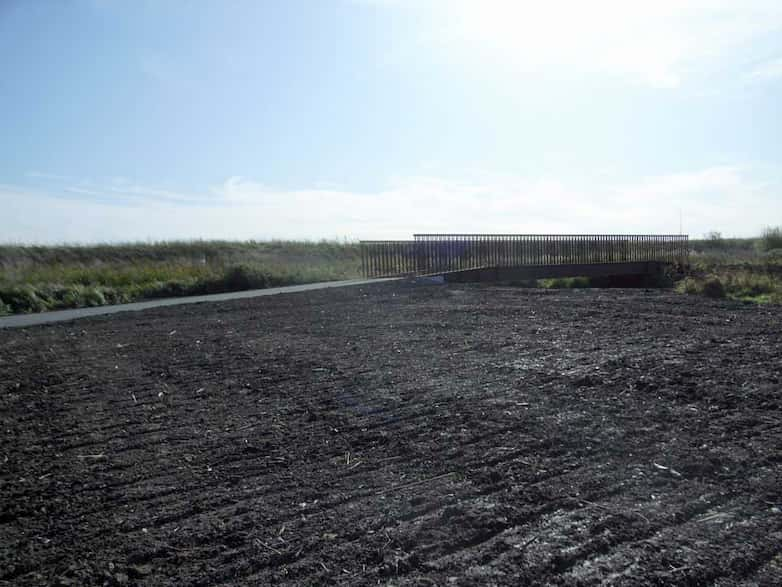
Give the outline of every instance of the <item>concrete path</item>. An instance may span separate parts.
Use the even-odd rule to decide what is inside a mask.
[[[16,315],[0,318],[0,329],[4,328],[25,327],[64,321],[68,321],[86,317],[132,311],[137,311],[158,307],[209,302],[217,302],[322,289],[392,281],[398,278],[365,280],[361,279],[325,282],[218,294],[161,299],[133,303],[47,312],[32,314]]]

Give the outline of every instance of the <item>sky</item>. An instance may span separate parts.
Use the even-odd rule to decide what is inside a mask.
[[[410,238],[414,232],[549,233],[688,233],[695,238],[714,230],[726,236],[754,236],[766,226],[782,225],[782,8],[780,0],[590,0],[256,0],[0,0],[0,243],[77,243],[190,239],[349,239]]]

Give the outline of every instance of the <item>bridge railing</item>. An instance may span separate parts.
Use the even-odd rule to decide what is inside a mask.
[[[518,266],[656,261],[685,265],[689,259],[688,235],[545,235],[481,234],[415,234],[413,240],[377,241],[361,241],[363,274],[368,277],[433,274],[487,267],[509,267]]]

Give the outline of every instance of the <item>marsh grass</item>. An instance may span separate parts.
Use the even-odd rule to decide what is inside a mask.
[[[358,243],[331,241],[173,241],[154,243],[42,246],[0,245],[0,315],[122,303],[154,298],[208,294],[361,277],[360,249]],[[732,239],[713,232],[705,239],[691,241],[691,274],[674,286],[678,292],[758,302],[782,303],[782,228],[766,228],[758,239]],[[576,277],[533,281],[528,286],[550,288],[608,287],[604,281]]]
[[[359,245],[350,242],[254,241],[239,242],[221,241],[194,241],[188,242],[137,243],[87,246],[69,245],[55,246],[0,245],[0,313],[21,313],[129,302],[153,298],[217,293],[360,277],[361,264]]]
[[[691,241],[691,274],[676,284],[676,290],[682,293],[701,295],[714,298],[724,298],[761,303],[782,303],[782,227],[770,227],[763,230],[760,237],[755,239],[724,239],[717,233],[713,233],[706,239]]]
[[[782,303],[782,274],[761,274],[745,271],[724,270],[720,272],[704,275],[693,274],[680,281],[675,288],[681,293],[702,295],[713,298],[724,298],[761,303]]]
[[[727,258],[722,260],[713,258],[697,260],[693,263],[688,281],[677,285],[677,289],[686,293],[702,293],[703,286],[710,280],[716,280],[722,283],[726,298],[765,302],[778,302],[782,291],[782,255],[772,256],[765,254],[757,254],[754,260]]]
[[[724,298],[759,303],[782,303],[782,228],[766,228],[759,238],[725,238],[720,233],[712,232],[703,239],[690,240],[690,273],[685,276],[663,276],[655,283],[645,282],[633,284],[621,279],[605,278],[569,278],[545,279],[524,283],[528,287],[540,287],[548,289],[565,289],[595,287],[674,287],[679,293],[699,295],[715,299]]]
[[[782,251],[782,227],[767,227],[763,230],[760,238],[756,242],[756,248],[763,252]]]

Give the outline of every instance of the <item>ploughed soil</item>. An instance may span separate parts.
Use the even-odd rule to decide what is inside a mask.
[[[782,308],[681,296],[663,290],[537,290],[485,285],[420,285],[401,282],[145,311],[0,333],[0,585],[220,585],[259,584],[517,585],[522,584],[779,585],[782,573]]]

